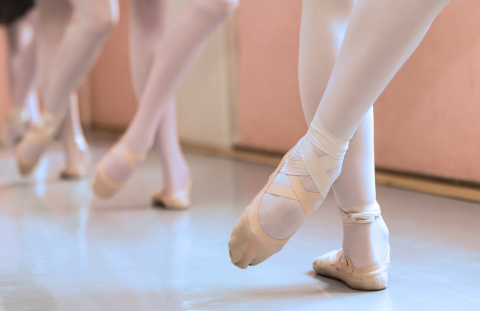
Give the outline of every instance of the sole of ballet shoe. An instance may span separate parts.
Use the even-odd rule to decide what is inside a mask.
[[[277,168],[271,176],[265,186],[248,206],[238,221],[233,230],[228,244],[231,261],[234,265],[242,269],[257,265],[261,263],[273,255],[281,250],[295,232],[289,237],[285,239],[279,240],[271,237],[262,230],[258,221],[258,212],[261,200],[288,158],[289,158],[293,151],[293,148],[284,157]]]
[[[161,190],[153,194],[151,200],[153,206],[167,209],[176,210],[184,210],[189,208],[190,204],[190,195],[191,181],[187,189],[188,190],[181,191],[171,195],[167,195]]]
[[[152,206],[159,208],[161,208],[171,210],[186,210],[188,209],[190,205],[182,205],[174,204],[176,205],[166,204],[163,200],[153,199],[152,200]]]
[[[390,259],[390,253],[388,249],[386,258],[384,262],[372,267],[360,269],[355,268],[349,258],[343,254],[343,250],[337,251],[333,251],[319,257],[313,262],[313,268],[319,275],[340,280],[353,289],[367,291],[379,291],[387,288],[388,278],[388,270]]]
[[[86,170],[80,170],[76,168],[75,169],[67,168],[65,169],[63,169],[60,173],[60,178],[64,180],[76,180],[83,179],[87,174]]]

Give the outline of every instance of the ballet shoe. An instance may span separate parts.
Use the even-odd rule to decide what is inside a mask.
[[[185,190],[182,190],[172,194],[164,193],[166,192],[162,189],[158,191],[152,195],[152,203],[154,206],[161,207],[168,209],[177,209],[175,210],[187,209],[190,205],[190,198],[191,182],[190,182]]]
[[[92,188],[97,197],[104,199],[110,198],[120,190],[125,185],[127,181],[121,182],[116,182],[112,180],[106,175],[105,168],[105,162],[107,158],[113,156],[121,159],[125,161],[130,166],[132,170],[135,170],[144,159],[146,156],[146,154],[135,154],[131,152],[128,148],[124,139],[123,138],[118,141],[116,145],[110,149],[108,153],[104,156],[98,165],[95,174],[92,184]]]
[[[281,250],[293,234],[289,237],[281,240],[273,238],[266,234],[261,228],[258,221],[258,212],[261,200],[263,196],[268,190],[272,184],[275,178],[293,151],[293,147],[284,157],[275,171],[269,178],[267,183],[263,189],[259,192],[250,204],[246,208],[233,230],[228,245],[231,262],[236,266],[244,270],[249,266],[254,266],[259,264]]]
[[[60,173],[60,178],[67,180],[73,180],[80,179],[86,176],[88,171],[89,166],[91,161],[91,156],[90,151],[84,137],[82,136],[75,139],[70,140],[65,142],[65,151],[68,153],[75,153],[75,159],[74,163],[68,163],[65,168],[64,167]]]
[[[18,145],[16,146],[15,155],[17,166],[21,174],[25,176],[30,174],[36,167],[40,161],[47,147],[54,137],[61,123],[61,119],[54,116],[48,113],[44,113],[42,117],[42,123],[38,125],[33,125],[28,129]]]
[[[232,231],[231,237],[228,244],[231,261],[234,265],[242,269],[259,264],[281,250],[284,246],[296,232],[284,239],[275,239],[263,231],[259,223],[258,215],[260,206],[263,196],[267,193],[271,195],[299,201],[308,219],[315,210],[315,202],[322,202],[331,188],[332,182],[327,172],[332,169],[341,166],[346,151],[348,147],[348,141],[338,139],[325,128],[319,120],[312,123],[308,133],[297,144],[302,158],[291,158],[294,148],[286,154],[264,187],[247,207]],[[299,179],[298,175],[307,175],[311,177],[319,192],[310,192],[305,190]],[[273,183],[276,177],[280,172],[287,175],[291,187],[278,185]],[[313,146],[325,152],[324,156],[317,156]]]
[[[21,139],[24,133],[28,126],[30,120],[30,116],[28,111],[22,109],[15,106],[10,108],[6,116],[4,124],[0,127],[0,144],[6,147],[11,147],[16,145]]]
[[[319,257],[313,262],[313,269],[320,275],[341,280],[353,289],[369,291],[375,291],[387,288],[388,278],[388,269],[390,262],[390,247],[388,247],[385,261],[377,265],[371,267],[359,269],[355,268],[350,259],[344,254],[343,250],[335,251],[330,252]]]

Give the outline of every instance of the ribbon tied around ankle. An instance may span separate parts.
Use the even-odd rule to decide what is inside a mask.
[[[379,204],[375,201],[374,203],[365,204],[361,205],[346,207],[339,207],[339,212],[344,226],[356,224],[365,224],[372,223],[377,217],[381,217],[381,212]]]

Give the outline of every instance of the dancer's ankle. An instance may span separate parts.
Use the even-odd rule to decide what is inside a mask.
[[[190,185],[191,181],[190,172],[188,167],[185,162],[185,165],[181,165],[181,167],[175,168],[175,172],[170,172],[165,174],[165,181],[163,191],[167,194],[174,194],[181,191],[185,191]],[[171,168],[167,169],[171,171]]]
[[[387,253],[389,236],[389,231],[382,217],[380,217],[375,219],[372,223],[362,224],[355,224],[344,226],[343,231],[344,235],[343,240],[343,250],[346,256],[349,257],[355,267],[360,269],[374,266],[385,261],[385,257]]]

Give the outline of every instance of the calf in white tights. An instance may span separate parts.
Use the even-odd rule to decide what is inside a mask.
[[[37,5],[40,12],[38,30],[40,34],[40,76],[41,94],[45,107],[42,119],[42,123],[29,129],[16,149],[16,157],[20,171],[24,174],[28,174],[35,168],[46,148],[64,121],[64,138],[67,148],[67,167],[61,174],[65,177],[73,177],[84,173],[85,165],[79,165],[73,169],[69,169],[69,162],[86,163],[85,157],[88,153],[82,134],[78,135],[80,128],[76,98],[72,96],[86,75],[97,55],[102,44],[115,25],[118,18],[118,5],[115,0],[38,0]]]
[[[166,174],[165,179],[165,188],[154,195],[154,202],[170,208],[186,208],[189,204],[189,195],[190,181],[188,169],[181,152],[176,135],[175,114],[173,96],[181,83],[198,58],[210,34],[233,12],[237,5],[237,0],[190,0],[169,27],[164,30],[166,0],[148,1],[147,0],[132,1],[131,52],[133,81],[139,100],[139,107],[123,138],[115,145],[99,164],[93,184],[93,189],[99,197],[108,198],[120,189],[144,159],[145,155],[155,142],[162,159]]]
[[[233,263],[242,268],[260,263],[283,248],[289,239],[321,203],[334,182],[338,180],[340,185],[349,185],[339,177],[343,162],[345,169],[356,167],[348,166],[346,152],[350,142],[354,148],[354,133],[363,121],[366,142],[371,145],[372,125],[364,125],[372,118],[367,115],[375,101],[391,79],[420,43],[433,20],[450,0],[406,0],[402,1],[388,0],[358,0],[351,13],[340,50],[327,85],[307,133],[285,157],[264,188],[250,204],[234,228],[229,244],[230,254]],[[353,288],[375,290],[387,288],[389,253],[386,243],[387,232],[381,219],[378,204],[348,207],[339,202],[342,219],[346,225],[344,240],[345,251],[335,251],[320,257],[314,263],[315,270],[321,274],[341,279]],[[319,56],[302,53],[300,62],[313,67],[320,61]],[[321,85],[321,80],[312,75],[304,75],[302,85],[307,80],[314,85]],[[371,248],[371,258],[364,258],[358,248]],[[302,22],[302,41],[306,39],[304,30],[309,16],[304,14]],[[312,14],[321,15],[320,7],[312,3]],[[357,234],[360,247],[347,241]],[[366,156],[365,163],[373,163],[373,154]],[[330,1],[331,8],[335,9],[341,1]],[[337,32],[340,20],[330,26]],[[283,228],[278,231],[269,233],[269,228]],[[340,192],[342,187],[335,189],[335,194]],[[370,224],[361,228],[360,223]],[[358,256],[355,263],[351,260]]]

